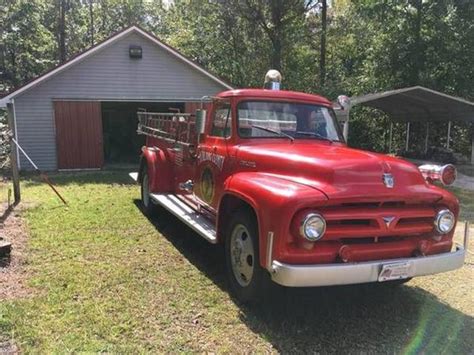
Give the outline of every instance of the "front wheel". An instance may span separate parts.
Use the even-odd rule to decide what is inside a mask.
[[[226,235],[225,244],[225,252],[227,268],[227,273],[232,293],[238,300],[244,303],[258,301],[269,282],[267,273],[260,265],[259,254],[258,231],[257,224],[253,215],[243,209],[232,216]]]

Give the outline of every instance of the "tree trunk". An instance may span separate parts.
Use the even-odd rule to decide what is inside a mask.
[[[414,38],[415,44],[413,49],[412,49],[414,57],[413,60],[413,64],[411,80],[411,85],[418,85],[420,79],[419,77],[422,64],[421,61],[422,50],[421,45],[421,34],[422,12],[422,0],[416,0],[414,5],[417,11],[415,21],[414,34],[415,40]]]
[[[65,16],[66,12],[67,0],[60,0],[59,7],[59,12],[58,35],[58,41],[59,57],[59,61],[62,63],[66,61],[66,45]]]
[[[276,70],[281,71],[281,49],[282,51],[281,39],[277,34],[272,42],[273,51],[272,49],[272,59],[271,57],[272,65],[272,69]]]
[[[17,71],[16,58],[16,54],[14,50],[12,49],[9,54],[10,59],[11,77],[11,82],[13,87],[15,87],[19,85],[19,81],[17,77]]]
[[[321,36],[320,59],[320,83],[321,87],[325,87],[326,67],[326,38],[327,32],[326,34],[327,28],[327,0],[321,0],[322,7],[321,20]]]
[[[91,46],[95,45],[94,44],[94,21],[93,4],[93,0],[89,0],[89,6],[90,24],[90,36]]]
[[[281,1],[271,1],[271,14],[273,26],[271,30],[271,34],[270,38],[272,43],[272,54],[271,58],[272,64],[272,68],[276,70],[281,71],[282,51],[282,30],[283,5]]]

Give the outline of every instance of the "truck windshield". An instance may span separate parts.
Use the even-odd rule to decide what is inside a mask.
[[[245,138],[266,137],[281,137],[290,136],[296,139],[306,139],[310,138],[334,141],[342,141],[342,137],[333,110],[323,106],[308,104],[268,101],[245,101],[238,104],[238,131],[240,136]]]

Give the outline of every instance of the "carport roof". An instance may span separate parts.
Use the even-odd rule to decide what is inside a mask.
[[[452,96],[420,86],[406,88],[359,96],[351,98],[352,105],[363,105],[379,109],[387,113],[393,120],[400,121],[455,121],[474,122],[474,103],[457,97]]]

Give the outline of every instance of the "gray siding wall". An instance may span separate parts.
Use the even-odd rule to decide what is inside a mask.
[[[131,33],[69,68],[16,97],[14,101],[18,140],[40,169],[49,170],[57,170],[56,145],[53,106],[53,100],[122,100],[136,100],[187,101],[198,100],[205,95],[213,95],[226,89],[219,84],[139,34]],[[128,53],[130,44],[142,45],[143,59],[130,59]],[[33,169],[22,155],[20,162],[22,170]]]

